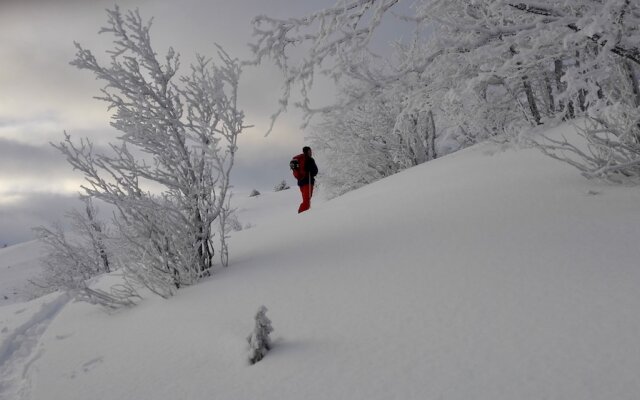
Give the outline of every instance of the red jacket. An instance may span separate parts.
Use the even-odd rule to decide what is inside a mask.
[[[318,169],[314,159],[311,157],[307,157],[302,153],[292,158],[297,160],[299,164],[299,168],[297,170],[293,170],[293,175],[298,181],[298,186],[302,186],[306,185],[310,183],[313,185],[315,182],[315,177],[318,173]]]

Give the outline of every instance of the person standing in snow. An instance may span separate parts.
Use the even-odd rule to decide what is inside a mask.
[[[290,166],[296,179],[302,195],[302,202],[299,207],[298,214],[309,209],[311,205],[311,198],[313,194],[313,190],[316,176],[318,172],[317,166],[312,156],[312,151],[310,147],[306,146],[303,149],[303,153],[296,156],[291,161]]]

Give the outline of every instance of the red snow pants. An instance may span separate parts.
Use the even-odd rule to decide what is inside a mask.
[[[313,188],[314,186],[310,184],[306,184],[308,185],[300,186],[300,190],[302,195],[302,202],[299,207],[298,212],[299,213],[303,212],[309,209],[311,205],[311,199],[313,192]]]

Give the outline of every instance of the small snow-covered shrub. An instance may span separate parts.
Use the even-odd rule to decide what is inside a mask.
[[[290,189],[290,187],[287,183],[286,180],[282,180],[279,184],[274,187],[274,191],[277,192]]]
[[[59,290],[65,291],[71,294],[78,300],[101,305],[107,308],[114,309],[135,304],[135,299],[141,299],[135,288],[125,280],[122,284],[114,285],[107,291],[91,287],[88,282],[94,277],[109,273],[118,268],[116,260],[123,257],[116,257],[117,249],[122,247],[112,235],[104,222],[97,217],[97,209],[93,204],[91,197],[81,197],[85,207],[83,212],[75,209],[65,215],[71,223],[68,233],[59,222],[50,227],[41,226],[34,229],[36,236],[46,249],[42,259],[43,268],[41,276],[29,282],[36,288],[36,294],[44,294]]]
[[[233,231],[239,231],[243,230],[243,226],[239,219],[238,219],[237,215],[233,214],[228,218],[227,224],[228,222],[229,228]]]
[[[263,305],[258,310],[255,317],[255,326],[253,331],[247,338],[250,347],[249,358],[249,363],[254,364],[263,359],[264,357],[271,348],[271,343],[269,335],[273,330],[270,319],[266,315],[267,308]]]
[[[249,197],[255,197],[261,195],[261,194],[258,190],[254,189],[253,189],[249,195]]]

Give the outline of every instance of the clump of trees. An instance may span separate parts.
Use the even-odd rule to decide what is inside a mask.
[[[254,64],[272,59],[285,74],[283,94],[273,120],[288,107],[294,90],[298,86],[300,100],[294,104],[305,113],[305,124],[316,114],[321,119],[311,135],[314,148],[328,158],[332,168],[324,175],[330,192],[338,194],[411,166],[489,138],[521,138],[520,133],[542,126],[546,129],[563,121],[574,121],[587,146],[581,146],[566,140],[535,135],[524,137],[549,155],[566,161],[581,169],[585,176],[621,181],[640,178],[640,3],[628,0],[463,1],[341,0],[333,7],[299,18],[277,19],[262,15],[254,19]],[[413,40],[395,43],[392,56],[379,57],[374,46],[379,28],[387,18],[414,28]],[[310,94],[317,76],[326,76],[338,83],[339,96],[334,104],[317,108],[311,107]]]
[[[111,124],[120,134],[111,141],[108,150],[98,151],[88,139],[74,140],[66,131],[64,141],[53,145],[65,156],[72,167],[84,175],[86,183],[82,188],[86,197],[98,199],[114,207],[113,234],[126,244],[118,250],[128,254],[119,266],[128,281],[146,287],[162,297],[170,297],[180,286],[193,284],[210,273],[213,265],[215,226],[222,227],[222,256],[225,266],[227,259],[224,228],[230,214],[229,201],[230,175],[237,149],[237,139],[245,127],[243,112],[237,108],[238,86],[241,73],[241,64],[218,46],[218,63],[198,54],[186,74],[179,74],[181,56],[172,48],[161,58],[151,45],[150,22],[143,21],[138,11],[122,12],[116,7],[107,11],[107,25],[99,32],[111,35],[113,39],[108,62],[103,63],[89,50],[76,43],[77,53],[71,64],[80,69],[89,71],[105,85],[99,98],[113,112]],[[49,242],[57,250],[65,246]],[[62,237],[48,234],[44,238]]]

